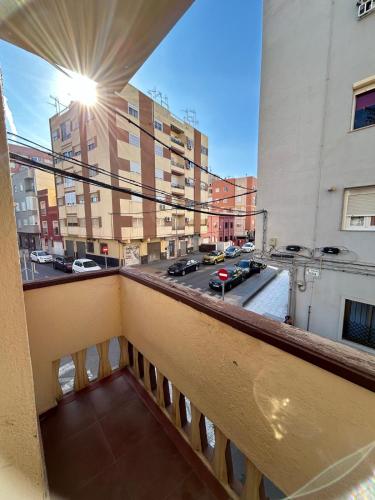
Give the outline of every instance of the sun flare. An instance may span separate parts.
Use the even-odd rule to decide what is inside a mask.
[[[57,89],[58,97],[61,101],[69,103],[71,101],[77,101],[87,106],[92,106],[96,103],[97,95],[97,83],[86,76],[66,70],[64,70],[70,76],[60,73],[57,84]]]

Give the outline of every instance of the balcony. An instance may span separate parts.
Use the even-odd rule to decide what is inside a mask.
[[[179,138],[175,136],[171,135],[171,141],[180,148],[184,149],[185,148],[185,144],[184,141]]]
[[[175,194],[183,195],[185,190],[185,188],[183,184],[180,184],[176,182],[172,181],[171,184],[171,189],[172,193],[177,193]]]
[[[115,270],[51,279],[23,285],[36,402],[40,417],[47,472],[51,493],[66,498],[181,498],[207,498],[258,499],[267,497],[270,481],[287,495],[297,493],[314,498],[344,498],[364,489],[372,480],[375,407],[375,362],[372,356],[201,295],[195,291],[169,284],[159,278],[131,269]],[[60,362],[71,355],[74,377],[73,390],[63,396]],[[87,372],[93,349],[98,353],[97,373]],[[118,344],[117,361],[110,363],[110,347],[114,340]]]
[[[171,169],[172,173],[179,175],[183,175],[185,174],[184,163],[182,162],[180,162],[174,159],[171,159]]]

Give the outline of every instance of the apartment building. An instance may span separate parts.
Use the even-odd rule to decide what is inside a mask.
[[[108,263],[129,265],[182,255],[198,247],[201,234],[207,232],[207,216],[180,208],[172,209],[164,203],[171,202],[198,208],[208,200],[208,138],[190,125],[179,120],[165,108],[132,86],[128,84],[107,109],[85,109],[74,103],[63,113],[53,116],[50,121],[53,150],[64,156],[67,160],[57,161],[56,166],[68,172],[78,172],[89,177],[157,199],[157,203],[129,193],[116,192],[56,176],[57,200],[61,232],[68,254],[92,258],[99,262],[103,261],[103,249],[108,247]],[[72,165],[71,159],[79,160],[91,166]],[[166,147],[154,140],[152,136],[164,143]],[[204,168],[195,168],[193,162]]]
[[[63,255],[64,251],[62,238],[60,234],[59,223],[59,215],[56,203],[56,197],[55,190],[42,189],[37,192],[41,234],[41,247],[46,251],[52,254]]]
[[[34,250],[42,248],[41,236],[41,230],[38,206],[37,190],[42,189],[46,189],[50,196],[54,195],[55,188],[53,175],[42,171],[24,166],[13,160],[10,165],[17,230],[19,242],[19,247],[23,249]],[[36,161],[52,166],[52,160],[47,154],[35,149],[20,145],[10,144],[9,151],[15,153]]]
[[[257,179],[251,176],[236,178],[228,178],[227,181],[219,179],[211,175],[211,180],[209,188],[209,201],[219,200],[211,205],[224,210],[231,210],[235,213],[251,213],[255,211],[256,207],[256,193],[244,194],[245,193],[256,190],[257,183]],[[208,231],[205,237],[207,242],[232,241],[238,244],[242,244],[249,240],[254,240],[255,234],[255,215],[250,215],[245,217],[231,216],[228,211],[228,216],[209,216]]]
[[[292,285],[289,306],[295,325],[341,342],[372,351],[375,347],[375,185],[373,145],[375,141],[375,62],[372,46],[375,29],[375,2],[351,1],[277,2],[267,0],[264,4],[264,23],[259,148],[258,191],[258,208],[268,210],[267,246],[274,259],[290,260]],[[257,229],[257,246],[261,247],[262,231]]]

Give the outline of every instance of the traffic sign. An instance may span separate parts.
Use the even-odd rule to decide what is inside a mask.
[[[106,245],[102,245],[101,249],[101,253],[107,255],[108,255],[108,246]]]
[[[219,279],[222,281],[226,281],[228,278],[228,271],[224,268],[220,269],[219,269],[217,274],[218,274]]]

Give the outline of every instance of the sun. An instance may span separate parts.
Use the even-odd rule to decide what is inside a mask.
[[[58,98],[63,102],[68,105],[70,101],[77,101],[84,105],[89,106],[95,105],[97,98],[97,83],[86,76],[64,69],[64,73],[58,72],[57,90]]]

